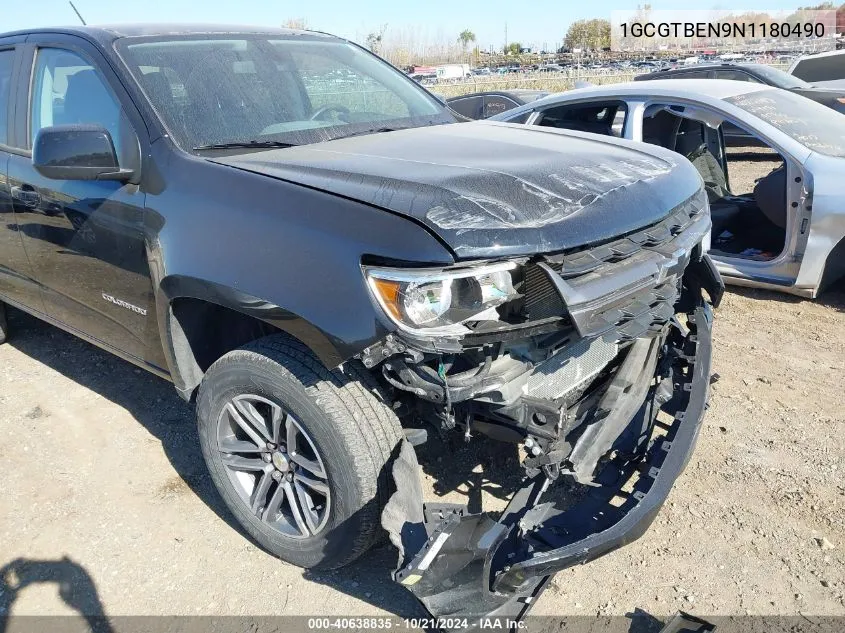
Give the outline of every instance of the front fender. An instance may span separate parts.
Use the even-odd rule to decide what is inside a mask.
[[[191,360],[193,356],[187,348],[187,342],[171,308],[173,300],[185,298],[196,299],[226,308],[269,324],[294,337],[309,347],[326,367],[334,367],[346,360],[344,343],[301,317],[277,305],[259,298],[207,280],[177,275],[172,275],[161,281],[157,299],[157,315],[160,331],[164,333],[164,352],[171,371],[171,376],[178,391],[184,396],[189,394],[202,378],[201,372]]]
[[[174,299],[189,298],[210,302],[263,321],[301,340],[330,369],[383,338],[392,329],[389,320],[375,306],[361,270],[362,257],[372,257],[388,261],[407,261],[430,265],[448,265],[455,259],[429,231],[405,218],[359,202],[287,182],[190,157],[174,156],[168,166],[167,178],[180,182],[180,187],[164,187],[161,192],[147,196],[147,209],[167,219],[151,241],[149,252],[157,303],[158,324],[173,381],[181,392],[199,383],[197,372],[180,363],[186,340],[180,340],[178,326],[170,311]]]

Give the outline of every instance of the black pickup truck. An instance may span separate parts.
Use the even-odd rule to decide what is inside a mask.
[[[37,30],[0,35],[0,299],[172,381],[181,396],[196,403],[199,439],[212,480],[237,520],[262,547],[297,566],[330,568],[348,564],[388,533],[402,554],[395,578],[418,596],[431,612],[470,627],[478,615],[521,616],[555,571],[595,558],[636,538],[647,528],[689,458],[704,412],[710,376],[711,310],[724,290],[707,254],[711,218],[700,178],[689,162],[662,148],[586,134],[489,122],[459,123],[437,99],[384,61],[348,41],[313,32],[165,25]],[[469,513],[466,508],[423,502],[414,446],[449,433],[488,435],[523,447],[524,484],[501,515]],[[565,508],[546,493],[565,479],[587,485],[591,493]]]

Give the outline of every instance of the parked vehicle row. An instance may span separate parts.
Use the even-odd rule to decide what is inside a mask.
[[[608,60],[584,58],[533,63],[513,63],[508,65],[467,67],[466,75],[485,77],[515,74],[545,74],[549,73],[572,74],[623,74],[646,73],[650,72],[692,69],[705,65],[717,65],[722,63],[763,65],[774,68],[771,64],[776,64],[784,68],[793,61],[794,57],[781,56],[777,57],[753,55],[728,55],[720,56],[706,55],[683,58],[667,58],[632,60]],[[428,77],[437,78],[436,67],[425,67],[417,66],[407,70],[411,77]],[[463,66],[460,64],[447,64],[444,66]]]
[[[349,564],[387,533],[401,553],[396,580],[417,596],[432,614],[469,622],[486,615],[514,619],[524,616],[556,571],[591,560],[634,540],[646,530],[690,458],[707,404],[710,378],[712,311],[724,289],[709,253],[711,187],[677,150],[620,138],[495,122],[462,122],[442,103],[398,70],[351,42],[314,32],[163,25],[35,30],[0,35],[0,339],[13,336],[2,319],[5,304],[22,309],[173,382],[180,396],[196,403],[199,443],[212,480],[228,508],[254,541],[282,559],[304,567],[334,568]],[[453,432],[468,441],[479,433],[523,448],[519,485],[499,518],[450,505],[422,503],[415,446]],[[586,126],[614,128],[616,105],[577,114]],[[590,494],[569,505],[554,494],[565,481],[589,487]],[[784,129],[791,153],[812,129]],[[788,178],[803,174],[807,156],[796,156]],[[826,199],[816,196],[813,216],[827,213]],[[648,111],[673,117],[674,101]],[[432,451],[448,462],[451,453],[442,445]],[[732,107],[756,112],[754,99]]]

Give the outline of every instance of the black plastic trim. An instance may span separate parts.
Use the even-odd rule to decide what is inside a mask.
[[[513,564],[496,578],[493,585],[494,591],[502,593],[516,593],[532,578],[547,576],[577,564],[586,563],[638,539],[650,526],[669,494],[675,481],[685,468],[691,456],[701,426],[709,392],[712,344],[712,314],[708,305],[696,309],[693,320],[696,348],[688,387],[690,395],[685,411],[676,415],[670,446],[649,490],[629,512],[609,528],[557,549],[536,554],[529,559]]]

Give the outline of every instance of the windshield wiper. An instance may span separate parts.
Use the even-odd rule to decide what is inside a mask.
[[[220,149],[230,149],[245,148],[252,149],[275,148],[284,148],[298,146],[294,143],[275,141],[254,141],[243,141],[224,143],[207,144],[194,147],[193,151]]]
[[[377,127],[354,132],[348,134],[344,134],[333,138],[332,140],[338,140],[340,139],[386,132],[390,132],[397,131],[400,129],[407,129],[405,128]]]

